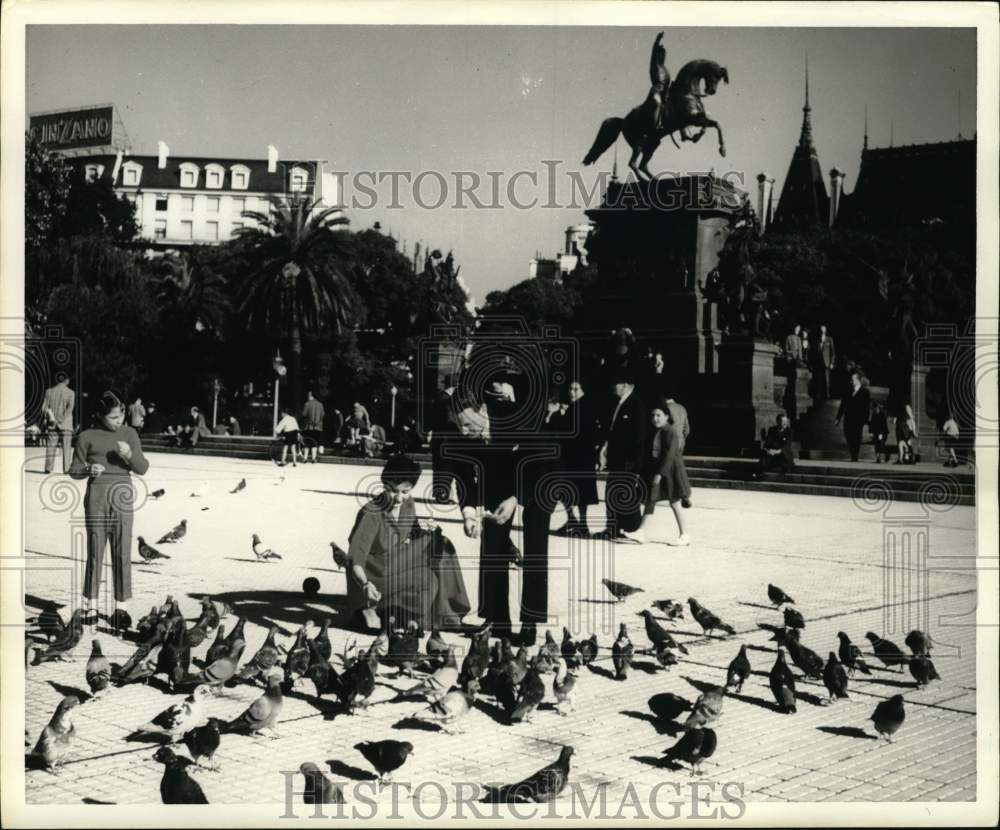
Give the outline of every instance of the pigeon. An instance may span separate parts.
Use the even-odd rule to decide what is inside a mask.
[[[354,746],[379,774],[379,783],[382,784],[391,779],[391,774],[402,767],[409,755],[414,753],[414,748],[411,743],[392,740],[373,741],[366,741],[358,743]]]
[[[191,656],[191,648],[187,641],[187,632],[185,628],[183,618],[179,618],[173,625],[164,642],[157,661],[156,674],[164,674],[173,680],[181,678],[190,670]]]
[[[147,562],[154,562],[161,559],[170,559],[171,557],[162,553],[155,548],[146,543],[142,536],[137,536],[138,546],[138,552],[141,558]]]
[[[36,666],[44,662],[55,660],[64,660],[78,646],[83,635],[83,609],[76,609],[73,613],[68,624],[63,629],[44,650],[36,650],[32,665]]]
[[[226,637],[224,642],[231,647],[235,643],[240,641],[245,648],[245,636],[244,632],[246,619],[242,617],[238,617],[237,622],[232,631]],[[240,654],[243,653],[241,648]]]
[[[329,542],[332,552],[332,557],[336,566],[342,570],[346,570],[350,563],[348,554],[335,542]]]
[[[337,691],[338,698],[352,715],[356,706],[366,706],[369,698],[375,689],[375,677],[378,666],[378,655],[373,646],[346,669],[340,677],[339,687]]]
[[[721,713],[725,695],[724,687],[713,686],[701,694],[694,703],[693,709],[683,726],[684,730],[702,727],[716,720]]]
[[[153,735],[165,737],[172,743],[178,742],[187,731],[206,722],[205,701],[210,689],[206,686],[198,686],[185,700],[171,705],[159,713],[149,722],[137,728],[134,735]]]
[[[343,691],[340,676],[331,664],[313,661],[305,675],[313,681],[318,698],[329,694],[334,694],[340,697]]]
[[[161,488],[156,490],[151,493],[151,497],[156,500],[162,497],[165,493],[165,489]]]
[[[159,613],[157,607],[152,605],[150,613],[140,618],[136,626],[136,637],[139,644],[147,642],[154,636],[159,620]]]
[[[463,688],[450,691],[446,694],[438,698],[434,698],[430,706],[411,717],[423,721],[435,721],[441,724],[444,732],[452,734],[456,731],[452,728],[457,720],[467,714],[471,709],[479,689],[479,681],[471,677]]]
[[[574,667],[580,664],[577,647],[568,628],[563,627],[563,638],[560,649],[562,658],[566,663],[568,667]]]
[[[471,677],[481,681],[489,666],[489,639],[490,629],[488,625],[482,630],[473,635],[469,650],[463,661],[460,677],[463,681]]]
[[[192,648],[197,648],[204,642],[208,635],[207,630],[196,623],[184,633],[185,641],[186,645]]]
[[[445,696],[458,681],[459,673],[454,647],[450,647],[443,665],[436,672],[405,692],[405,696],[420,695],[430,700],[437,700]]]
[[[63,631],[65,627],[61,617],[58,612],[55,601],[48,601],[38,615],[36,622],[41,632],[45,637],[47,642],[51,642],[53,638],[57,638]]]
[[[875,657],[879,659],[885,666],[890,667],[899,664],[901,672],[904,664],[908,662],[908,658],[896,644],[886,639],[883,639],[873,632],[868,632],[865,636],[871,643]]]
[[[305,780],[304,789],[302,795],[304,804],[344,804],[345,800],[342,788],[328,779],[314,763],[307,762],[300,765],[299,770]]]
[[[679,602],[674,601],[671,599],[657,600],[652,603],[651,607],[655,608],[666,617],[669,622],[678,619],[684,619],[684,606]]]
[[[281,688],[281,671],[273,670],[268,676],[264,694],[256,700],[239,716],[226,724],[225,731],[230,732],[247,733],[251,735],[266,733],[272,738],[279,737],[274,727],[283,708],[283,698]]]
[[[596,658],[598,651],[598,643],[596,634],[592,634],[590,638],[579,642],[577,648],[580,658],[581,663],[586,666]]]
[[[237,674],[237,678],[245,683],[262,676],[266,676],[274,668],[280,664],[281,654],[275,642],[275,638],[277,631],[277,626],[272,624],[263,643],[251,659],[244,664]]]
[[[644,618],[646,634],[654,646],[658,647],[662,644],[670,648],[677,649],[683,653],[688,655],[688,650],[681,644],[676,642],[667,630],[660,626],[649,610],[644,610],[639,614]]]
[[[794,678],[786,663],[783,650],[779,647],[777,657],[769,675],[769,684],[773,695],[780,711],[784,713],[796,713],[795,684]]]
[[[200,498],[207,494],[209,490],[209,483],[206,481],[202,481],[195,489],[190,495],[190,497]]]
[[[297,633],[295,642],[289,651],[284,666],[284,677],[285,691],[290,692],[299,678],[304,677],[313,661],[308,644],[307,627],[303,624]]]
[[[823,671],[823,681],[829,693],[831,703],[838,699],[847,699],[849,696],[847,692],[848,684],[847,674],[843,665],[839,662],[835,653],[831,651]]]
[[[330,620],[327,616],[323,621],[320,631],[310,642],[313,653],[318,656],[324,662],[328,662],[332,656],[332,644],[329,638],[329,626]]]
[[[562,704],[568,704],[571,709],[575,709],[572,700],[572,696],[576,682],[576,675],[568,670],[568,666],[565,660],[560,659],[557,666],[556,675],[553,682],[553,691],[556,701],[556,708],[561,714],[565,714],[562,709]]]
[[[537,656],[531,662],[527,672],[521,682],[514,710],[510,714],[510,723],[530,722],[533,713],[544,698],[545,692],[545,686],[538,669],[538,660]]]
[[[780,606],[783,604],[793,604],[796,602],[782,590],[778,587],[769,583],[767,586],[767,595],[771,602],[776,606]]]
[[[659,693],[649,698],[648,706],[658,720],[673,721],[682,713],[692,709],[692,704],[687,700],[673,693]]]
[[[822,659],[818,654],[807,647],[800,644],[797,630],[792,629],[786,642],[786,646],[793,663],[802,671],[804,675],[816,679],[822,679],[824,665]]]
[[[705,634],[710,635],[716,629],[721,630],[730,635],[734,635],[735,631],[731,626],[723,622],[721,619],[699,603],[695,598],[689,598],[688,601],[692,615],[702,628]]]
[[[914,655],[919,655],[928,656],[931,650],[933,645],[930,637],[921,631],[914,629],[906,637],[904,642]]]
[[[801,629],[805,629],[805,622],[803,616],[800,612],[793,608],[786,607],[783,611],[784,617],[784,623],[786,628]]]
[[[736,693],[741,692],[743,684],[749,676],[751,672],[751,665],[747,656],[747,646],[742,644],[737,655],[730,663],[727,671],[726,688],[736,685]]]
[[[941,680],[933,663],[929,657],[925,655],[916,655],[910,660],[909,665],[910,673],[916,681],[918,686],[926,685],[932,680]]]
[[[231,494],[235,494],[240,492],[246,488],[247,484],[245,478],[242,478],[237,484],[234,489],[230,491]]]
[[[422,636],[418,624],[411,619],[408,623],[406,629],[400,632],[391,630],[395,619],[390,616],[389,621],[390,632],[388,652],[382,663],[387,665],[396,666],[398,670],[398,676],[405,675],[412,677],[413,666],[419,656],[419,642]]]
[[[183,519],[180,523],[162,536],[157,542],[157,544],[175,543],[184,537],[187,531],[187,520]]]
[[[499,787],[486,787],[487,793],[485,801],[497,803],[532,802],[539,803],[553,801],[565,788],[570,774],[570,758],[574,752],[573,746],[564,745],[561,749],[558,759],[553,763],[541,769],[518,783]]]
[[[148,684],[149,679],[156,674],[160,653],[163,648],[162,642],[155,642],[146,646],[140,647],[127,664],[116,673],[112,670],[112,674],[115,685],[120,686],[140,682]]]
[[[233,678],[237,670],[238,659],[234,659],[237,650],[242,648],[242,641],[237,641],[229,654],[225,655],[206,665],[202,671],[185,676],[174,682],[174,690],[181,691],[192,689],[198,685],[204,684],[218,689]]]
[[[902,695],[895,695],[888,700],[880,702],[875,708],[870,718],[874,722],[876,730],[880,736],[884,736],[891,743],[891,736],[897,732],[905,719],[904,702]]]
[[[204,766],[214,770],[212,759],[221,742],[221,732],[225,722],[211,716],[204,725],[197,726],[185,733],[182,739],[196,765],[202,766],[202,758],[207,762]]]
[[[220,623],[220,614],[214,603],[208,596],[204,596],[201,600],[202,612],[196,623],[196,627],[209,631],[218,627]]]
[[[443,665],[447,658],[449,650],[448,644],[444,640],[438,628],[434,627],[432,630],[426,642],[425,649],[431,665],[438,668]]]
[[[109,662],[102,652],[99,641],[95,639],[92,642],[92,651],[86,667],[86,680],[92,694],[97,694],[106,690],[111,682],[111,668]]]
[[[626,624],[622,622],[620,625],[619,634],[612,647],[612,661],[614,666],[616,679],[621,680],[626,679],[632,660],[634,648],[628,636]]]
[[[691,767],[691,775],[700,774],[699,767],[702,761],[713,756],[717,746],[717,737],[714,729],[698,727],[685,731],[677,742],[672,746],[664,750],[665,759],[673,763],[681,762],[688,763]]]
[[[627,597],[639,592],[644,592],[644,589],[631,586],[627,584],[618,582],[603,578],[602,582],[608,590],[619,602],[624,601]]]
[[[282,559],[281,555],[269,548],[264,547],[257,533],[252,533],[252,550],[256,558],[260,561],[267,561],[275,559]]]
[[[165,769],[160,784],[161,797],[164,804],[209,804],[198,782],[189,776],[186,767],[194,765],[193,761],[185,757],[176,755],[170,747],[165,746],[159,748],[153,756],[154,760],[164,764]]]
[[[226,635],[225,626],[220,625],[217,631],[215,640],[208,650],[205,659],[206,665],[214,662],[229,653],[230,649],[225,640]]]
[[[73,710],[80,704],[78,698],[66,695],[58,705],[48,724],[43,729],[34,748],[30,754],[42,765],[47,769],[52,770],[64,761],[66,756],[70,749],[70,745],[75,735],[75,726],[73,722]]]
[[[667,644],[661,642],[655,646],[655,656],[662,667],[666,668],[678,664],[678,659],[672,652]]]
[[[782,626],[777,626],[766,623],[757,623],[758,627],[771,633],[769,640],[775,642],[782,647],[786,646],[789,635],[793,630]]]
[[[851,642],[847,634],[841,631],[837,634],[840,641],[839,654],[839,658],[841,662],[847,669],[851,676],[856,669],[867,675],[871,673],[869,668],[863,660],[860,649]]]
[[[539,648],[537,655],[538,660],[537,664],[540,672],[545,673],[555,669],[561,656],[561,648],[556,642],[550,630],[546,630],[545,637],[545,641]]]

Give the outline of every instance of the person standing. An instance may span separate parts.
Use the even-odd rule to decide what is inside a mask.
[[[606,440],[601,451],[601,468],[607,470],[606,497],[607,528],[598,537],[640,543],[644,540],[640,530],[643,512],[640,475],[645,459],[646,431],[646,411],[643,403],[635,392],[635,378],[629,369],[623,369],[616,374],[615,391],[618,400],[610,418]]]
[[[136,396],[135,400],[129,407],[129,424],[137,433],[141,434],[145,423],[145,419],[147,412],[143,405],[141,397]]]
[[[48,474],[52,472],[56,454],[56,446],[61,440],[63,452],[63,473],[68,473],[72,460],[73,413],[75,406],[75,392],[69,388],[70,378],[65,376],[46,391],[43,404],[43,410],[48,425],[44,472]]]
[[[593,407],[579,380],[573,380],[569,387],[570,404],[560,420],[572,434],[564,440],[562,448],[563,466],[575,498],[575,503],[567,505],[568,521],[560,531],[561,535],[589,537],[587,521],[588,506],[599,503],[596,472],[598,449],[598,431]]]
[[[831,373],[835,365],[835,359],[836,355],[833,338],[828,335],[826,325],[821,324],[819,340],[816,346],[817,358],[817,369],[819,376],[819,390],[822,398],[828,398],[830,393],[830,381]]]
[[[116,609],[110,620],[112,628],[121,631],[132,627],[127,605],[131,597],[131,557],[133,510],[135,495],[130,473],[144,475],[150,466],[142,451],[139,436],[133,428],[124,424],[125,406],[112,391],[105,391],[100,399],[97,427],[82,432],[79,437],[70,471],[71,478],[88,480],[84,502],[87,543],[87,557],[83,593],[85,619],[90,617],[99,596],[105,547],[110,543],[114,594]]]
[[[683,454],[688,436],[690,435],[690,423],[688,413],[685,407],[677,402],[674,398],[668,395],[663,401],[666,405],[670,416],[670,423],[678,434],[679,446],[679,451]]]
[[[158,410],[155,402],[151,401],[146,409],[146,414],[144,418],[144,429],[147,429],[154,436],[163,433],[164,429],[164,424],[163,419]]]
[[[801,332],[801,325],[796,324],[793,330],[786,336],[784,347],[785,354],[790,366],[792,373],[798,366],[802,365],[803,355]]]
[[[674,422],[666,402],[661,402],[652,409],[652,421],[655,431],[644,464],[643,471],[648,493],[644,509],[643,526],[644,535],[651,541],[676,546],[690,546],[690,538],[687,533],[683,507],[690,506],[691,487],[681,452],[681,433]],[[658,501],[668,502],[680,533],[676,539],[668,539],[661,520],[662,513],[656,516],[655,508]]]
[[[884,455],[885,464],[889,462],[890,452],[887,445],[888,439],[888,419],[883,404],[876,402],[873,406],[873,410],[870,422],[869,429],[873,439],[876,463],[882,463]]]
[[[869,421],[870,415],[870,395],[867,387],[863,386],[860,374],[854,371],[851,376],[851,391],[841,402],[834,424],[839,425],[843,422],[845,436],[852,461],[858,461],[863,429]]]
[[[460,432],[457,417],[455,393],[456,388],[453,375],[448,375],[444,381],[444,387],[438,392],[432,405],[430,416],[430,447],[433,474],[432,497],[436,504],[450,504],[452,486],[455,476],[446,453],[448,438]]]
[[[285,466],[288,451],[291,447],[293,468],[297,466],[298,443],[299,437],[299,425],[297,419],[292,415],[289,407],[285,405],[281,409],[282,416],[275,428],[275,435],[283,438],[282,454],[277,466]]]
[[[315,398],[311,390],[307,394],[307,400],[303,410],[303,432],[305,437],[312,439],[313,443],[312,447],[305,450],[304,463],[317,463],[317,458],[321,441],[325,412],[323,404]]]

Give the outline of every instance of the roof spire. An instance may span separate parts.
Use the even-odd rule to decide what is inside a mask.
[[[866,103],[865,107],[864,128],[863,150],[868,150],[868,107]]]
[[[811,108],[809,102],[808,54],[806,55],[805,78],[805,103],[803,109],[803,119],[799,143],[800,146],[814,152],[813,147],[811,124]]]
[[[962,140],[963,138],[961,130],[961,88],[958,91],[958,129],[957,136],[958,140]]]
[[[809,100],[809,80],[808,57],[808,53],[806,53],[805,60],[805,109],[810,109]]]

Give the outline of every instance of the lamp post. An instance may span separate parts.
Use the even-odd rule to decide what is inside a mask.
[[[273,416],[272,434],[275,434],[278,421],[279,405],[279,386],[280,380],[288,371],[278,349],[272,363],[275,374],[274,389]]]
[[[390,427],[394,428],[395,424],[396,404],[396,397],[398,393],[398,389],[393,384],[390,388],[391,402],[391,406]]]
[[[213,432],[217,425],[218,403],[219,394],[221,389],[221,383],[219,378],[213,378],[213,415],[212,422]]]

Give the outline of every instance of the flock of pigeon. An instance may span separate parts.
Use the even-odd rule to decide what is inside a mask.
[[[326,619],[313,637],[311,621],[302,626],[288,648],[277,642],[278,627],[272,624],[261,647],[244,662],[246,620],[240,616],[229,631],[223,621],[234,609],[207,596],[200,599],[201,613],[191,626],[173,596],[138,621],[135,630],[136,651],[122,666],[109,662],[95,638],[84,674],[93,697],[103,696],[116,687],[165,677],[165,692],[186,695],[137,728],[126,740],[160,740],[154,759],[165,766],[160,787],[163,803],[208,803],[191,770],[218,768],[213,759],[226,734],[276,737],[285,695],[310,687],[318,702],[330,697],[348,715],[369,706],[379,672],[386,667],[417,682],[391,700],[422,701],[424,705],[403,721],[422,721],[454,734],[482,695],[494,699],[501,719],[513,723],[530,722],[550,690],[559,714],[571,708],[580,668],[626,681],[635,655],[650,654],[666,670],[689,652],[661,623],[684,619],[685,605],[673,600],[658,600],[640,613],[651,648],[635,649],[624,621],[609,650],[595,635],[576,641],[566,628],[559,644],[549,630],[533,655],[525,646],[515,652],[507,638],[492,641],[489,625],[472,634],[460,666],[456,647],[447,643],[436,628],[425,636],[415,623],[396,629],[394,619],[366,650],[351,642],[335,660]],[[800,641],[805,619],[785,592],[769,583],[767,597],[783,615],[783,626],[758,623],[777,643],[777,657],[768,678],[778,712],[796,713],[796,678],[785,655],[804,677],[824,681],[831,702],[848,697],[849,676],[871,672],[859,648],[841,631],[838,651],[831,650],[826,661]],[[729,687],[739,694],[752,669],[744,644],[727,668],[725,686],[706,686],[694,704],[670,693],[653,695],[648,704],[658,720],[673,721],[689,710],[678,742],[664,750],[665,763],[676,769],[687,763],[693,776],[717,750],[718,737],[710,725],[719,718]],[[52,603],[36,619],[46,644],[26,638],[25,665],[68,659],[84,637],[83,610],[76,610],[65,625]],[[78,697],[66,696],[26,757],[26,766],[56,772],[72,750],[75,735],[74,710],[82,704]],[[572,746],[563,746],[557,759],[521,782],[485,789],[487,801],[550,801],[560,794],[569,781]],[[914,630],[904,640],[912,654],[868,631],[873,656],[889,668],[907,666],[919,687],[939,678],[930,657],[931,639]],[[405,740],[365,741],[354,746],[378,774],[380,786],[403,766],[415,747]],[[205,716],[207,697],[235,684],[260,684],[263,692],[251,705],[228,720]],[[344,792],[313,763],[301,764],[305,803],[344,803]],[[871,717],[877,733],[890,741],[906,718],[901,694],[878,704]],[[706,636],[737,632],[692,596],[686,606]],[[644,590],[605,578],[603,585],[619,603]],[[253,533],[251,548],[257,560],[281,559]],[[138,552],[147,563],[169,558],[139,538]],[[187,534],[186,519],[157,541],[157,545],[177,542]],[[204,656],[192,671],[192,650],[208,643]],[[346,553],[332,542],[335,564],[346,566]],[[595,664],[610,657],[613,674]],[[182,742],[191,757],[173,751]]]

